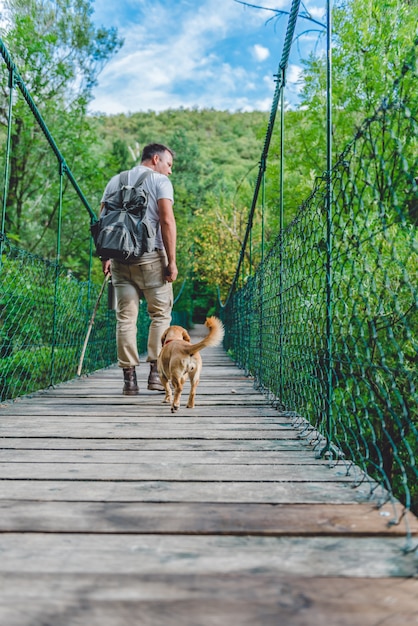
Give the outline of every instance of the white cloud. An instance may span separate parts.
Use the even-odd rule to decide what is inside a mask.
[[[259,44],[255,44],[253,47],[253,53],[255,57],[258,61],[263,61],[267,59],[270,55],[269,49]]]
[[[269,0],[268,3],[268,7],[273,9],[284,10],[288,10],[289,8],[289,1],[287,0]]]
[[[90,110],[111,114],[148,110],[160,111],[170,108],[212,107],[227,110],[269,110],[288,19],[270,20],[274,12],[243,6],[233,0],[137,0],[94,0],[96,26],[117,27],[119,34],[125,41],[124,46],[101,71]],[[301,69],[294,63],[288,67],[288,91],[296,94],[300,88],[297,84]],[[265,3],[270,9],[289,11],[292,0],[270,0]],[[324,9],[319,6],[323,0],[308,0],[306,5],[314,17],[323,15]],[[301,37],[297,43],[309,51],[312,47],[308,37]],[[291,61],[299,62],[299,52]],[[0,0],[0,10],[5,1]],[[260,75],[260,63],[264,72]]]
[[[273,98],[269,97],[268,98],[260,99],[255,102],[250,110],[266,111],[270,111],[272,107],[272,99]]]
[[[9,14],[9,8],[4,0],[0,0],[0,28],[4,29],[8,30],[7,29],[9,25],[8,12]]]
[[[299,66],[294,64],[290,64],[287,69],[286,78],[286,82],[293,84],[297,84],[300,79],[302,71],[302,68]]]
[[[158,111],[173,108],[209,107],[234,110],[270,109],[271,103],[267,99],[274,89],[274,75],[277,71],[286,25],[284,21],[278,26],[267,22],[271,12],[244,7],[231,0],[202,0],[198,3],[181,0],[162,2],[158,0],[118,0],[119,16],[115,23],[125,41],[124,46],[105,68],[99,78],[99,84],[95,89],[91,110],[113,113],[146,110]],[[108,4],[108,0],[95,0],[101,7],[100,23],[106,25],[106,11],[115,11]],[[289,10],[291,0],[269,0],[269,8]],[[295,65],[288,68],[288,84],[295,83],[299,77],[300,69]],[[265,76],[261,76],[256,65],[263,62]],[[130,20],[125,11],[130,10]]]
[[[313,6],[308,8],[308,10],[310,14],[313,18],[318,20],[320,21],[324,21],[325,15],[325,11],[324,7]]]
[[[182,105],[181,98],[172,96],[177,84],[192,81],[197,83],[216,78],[217,84],[232,85],[231,70],[227,63],[220,66],[220,75],[218,76],[213,68],[220,64],[218,58],[209,52],[213,42],[225,34],[236,16],[236,8],[229,5],[220,7],[215,0],[210,0],[197,11],[193,10],[173,30],[168,8],[165,14],[159,11],[158,16],[151,11],[147,16],[146,26],[135,25],[121,29],[121,34],[125,39],[125,45],[115,59],[111,61],[101,74],[99,87],[95,91],[94,108],[113,112],[117,105],[117,98],[120,102],[119,110],[125,112],[136,109],[146,110],[157,107],[158,110]],[[162,24],[170,25],[166,33],[161,31]],[[153,24],[154,20],[158,20],[158,29],[154,31]],[[157,39],[154,35],[155,31],[160,35]]]

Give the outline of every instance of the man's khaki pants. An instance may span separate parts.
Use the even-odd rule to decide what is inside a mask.
[[[147,361],[155,361],[161,349],[161,336],[171,323],[171,315],[173,303],[173,295],[172,284],[165,281],[165,269],[167,264],[165,251],[157,250],[141,257],[141,264],[129,265],[112,260],[111,267],[112,283],[114,287],[117,302],[116,315],[117,322],[116,333],[118,364],[121,368],[125,368],[138,365],[139,359],[137,344],[137,322],[140,298],[144,297],[147,303],[147,308],[151,321],[148,338],[148,354]]]

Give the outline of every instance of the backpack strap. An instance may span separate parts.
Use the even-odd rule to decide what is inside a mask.
[[[129,170],[125,171],[124,171],[119,174],[119,183],[121,187],[123,187],[127,185],[129,180]]]
[[[150,174],[154,173],[154,171],[148,168],[147,167],[146,171],[140,174],[137,180],[133,186],[136,187],[140,186]]]
[[[146,171],[141,173],[138,177],[135,183],[130,186],[135,187],[139,187],[149,175],[153,173],[153,170],[147,168]],[[123,187],[128,186],[129,182],[129,175],[132,170],[128,170],[120,173],[119,178],[120,186]]]

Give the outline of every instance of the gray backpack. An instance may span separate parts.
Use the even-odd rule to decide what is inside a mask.
[[[152,171],[148,169],[140,174],[134,184],[129,184],[129,178],[133,175],[131,170],[122,172],[119,176],[119,188],[107,198],[99,220],[91,225],[91,231],[95,244],[97,253],[101,258],[118,260],[127,263],[134,263],[146,252],[151,252],[155,247],[155,230],[147,218],[146,214],[148,203],[148,194],[143,188],[143,182]]]

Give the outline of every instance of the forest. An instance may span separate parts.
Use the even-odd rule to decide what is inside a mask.
[[[175,190],[175,209],[179,234],[178,252],[180,273],[176,290],[184,284],[184,302],[197,318],[215,307],[218,288],[222,297],[228,292],[239,254],[268,121],[268,113],[179,109],[160,112],[134,112],[128,115],[92,115],[87,112],[93,86],[99,79],[101,69],[124,43],[114,28],[95,28],[91,20],[92,0],[7,0],[4,5],[1,34],[26,85],[90,205],[96,212],[105,183],[115,173],[136,164],[142,146],[152,140],[169,144],[176,154],[172,179]],[[336,157],[355,133],[359,123],[371,113],[398,75],[416,35],[416,1],[387,0],[383,5],[372,0],[359,3],[348,0],[336,4],[334,10],[334,121],[334,150]],[[58,213],[56,161],[23,99],[16,89],[11,140],[11,170],[5,214],[5,231],[9,239],[33,253],[48,258],[55,258]],[[312,54],[304,63],[301,106],[285,111],[284,172],[285,224],[289,224],[326,166],[325,59]],[[86,277],[90,245],[88,215],[70,187],[65,185],[60,260],[75,276]],[[280,153],[279,134],[275,132],[267,166],[263,222],[263,245],[267,251],[279,233],[278,212]],[[8,96],[8,73],[3,71],[0,81],[0,121],[2,138],[6,139]],[[256,266],[261,257],[261,215],[258,211],[254,230],[252,263]],[[94,273],[100,281],[100,266],[95,262]]]

